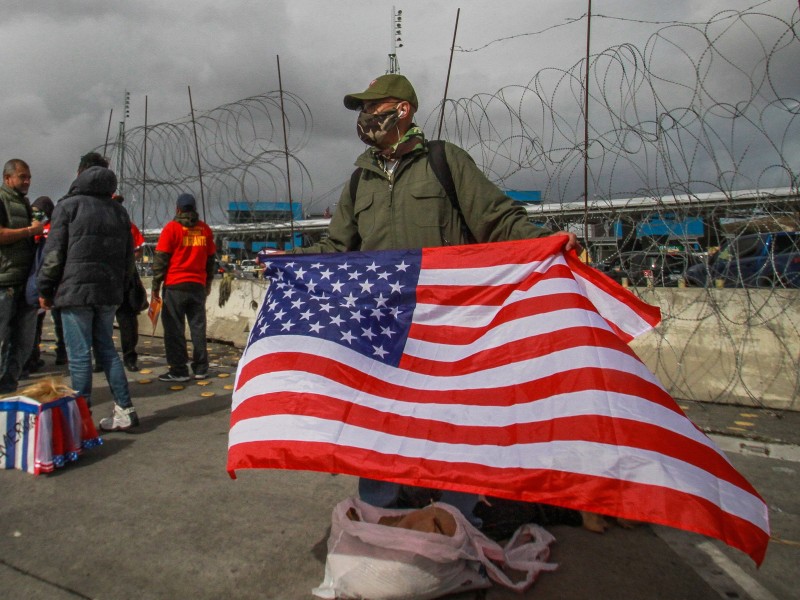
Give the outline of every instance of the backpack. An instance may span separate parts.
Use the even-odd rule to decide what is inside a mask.
[[[455,208],[460,217],[463,232],[468,243],[475,243],[475,239],[467,225],[460,207],[451,171],[448,165],[444,149],[445,145],[444,141],[440,140],[434,140],[428,142],[427,146],[428,150],[427,156],[430,166],[444,190],[453,207]],[[351,200],[355,201],[358,187],[364,168],[358,167],[351,175],[349,187]]]
[[[39,307],[39,293],[37,281],[38,274],[43,262],[44,254],[45,238],[39,240],[36,246],[34,257],[28,277],[26,281],[25,294],[25,298],[28,305]]]

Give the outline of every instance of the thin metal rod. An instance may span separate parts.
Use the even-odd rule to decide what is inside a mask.
[[[279,55],[276,55],[279,84],[281,110],[283,127],[284,149],[286,165],[286,173],[290,214],[290,232],[291,238],[290,245],[290,249],[294,249],[295,239],[293,205],[291,185],[291,179],[289,165],[289,156],[287,135],[286,126],[286,116],[284,108],[284,97],[282,84],[280,62]]]
[[[145,228],[145,206],[146,192],[147,170],[147,137],[148,115],[148,97],[146,94],[145,99],[144,124],[143,157],[142,193],[142,215],[141,226],[144,231]]]
[[[198,139],[196,128],[196,124],[193,106],[191,90],[190,86],[187,86],[189,98],[192,124],[193,128],[195,146],[198,172],[202,212],[202,219],[206,221],[205,205],[203,184],[202,177],[202,170],[201,166]]]
[[[589,102],[590,58],[591,14],[591,0],[588,0],[587,20],[585,70],[584,97],[584,244],[588,259],[589,245],[589,237],[588,233],[589,229],[588,218],[588,192],[589,188],[588,173],[588,166],[589,156],[588,152],[589,140]]]
[[[110,129],[112,118],[113,112],[113,108],[110,110],[107,128],[103,152],[103,156],[106,157],[106,154],[109,137],[110,133]]]
[[[441,134],[443,125],[445,105],[448,93],[449,83],[456,39],[458,24],[460,13],[460,7],[457,11],[456,19],[450,53],[447,75],[445,87],[441,108],[439,124],[438,128],[437,139],[441,139]]]

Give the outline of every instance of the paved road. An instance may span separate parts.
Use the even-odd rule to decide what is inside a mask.
[[[54,474],[36,477],[17,471],[0,471],[0,597],[11,600],[140,599],[311,599],[311,589],[322,581],[331,507],[355,492],[355,479],[347,476],[283,471],[245,471],[232,481],[225,470],[230,397],[238,351],[231,347],[212,343],[212,376],[205,382],[191,382],[176,390],[156,377],[165,370],[160,339],[143,337],[140,343],[142,372],[128,376],[142,425],[135,433],[104,434],[104,444]],[[763,567],[757,571],[745,555],[701,536],[659,527],[644,526],[631,531],[614,528],[603,536],[564,526],[549,529],[558,538],[552,549],[559,570],[542,575],[532,589],[522,596],[495,587],[484,594],[474,592],[453,596],[451,600],[531,598],[544,599],[697,599],[722,598],[766,600],[800,598],[800,577],[795,573],[800,557],[800,463],[796,457],[800,432],[800,414],[680,402],[697,424],[723,442],[731,459],[769,502],[774,536]],[[112,407],[103,375],[95,376],[95,415],[104,416]],[[45,341],[45,373],[57,373],[52,348]]]

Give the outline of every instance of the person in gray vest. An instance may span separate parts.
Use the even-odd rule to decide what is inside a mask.
[[[19,377],[33,346],[36,325],[37,307],[27,304],[25,296],[25,286],[34,261],[35,248],[34,237],[43,233],[43,224],[33,219],[30,205],[26,196],[30,186],[31,174],[29,166],[22,159],[12,159],[5,163],[3,170],[3,184],[0,188],[0,394],[10,394],[17,390]]]

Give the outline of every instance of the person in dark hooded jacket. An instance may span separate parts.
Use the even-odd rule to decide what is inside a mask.
[[[107,431],[126,430],[138,425],[138,417],[132,404],[123,365],[113,343],[112,334],[115,314],[135,268],[130,222],[127,211],[111,197],[117,186],[116,175],[108,168],[94,166],[81,171],[70,189],[69,194],[58,202],[54,210],[49,234],[44,250],[44,257],[37,281],[40,295],[40,303],[43,308],[57,307],[61,314],[73,388],[91,405],[92,373],[92,344],[96,344],[105,374],[114,397],[115,404],[112,416],[100,421],[100,428]]]

